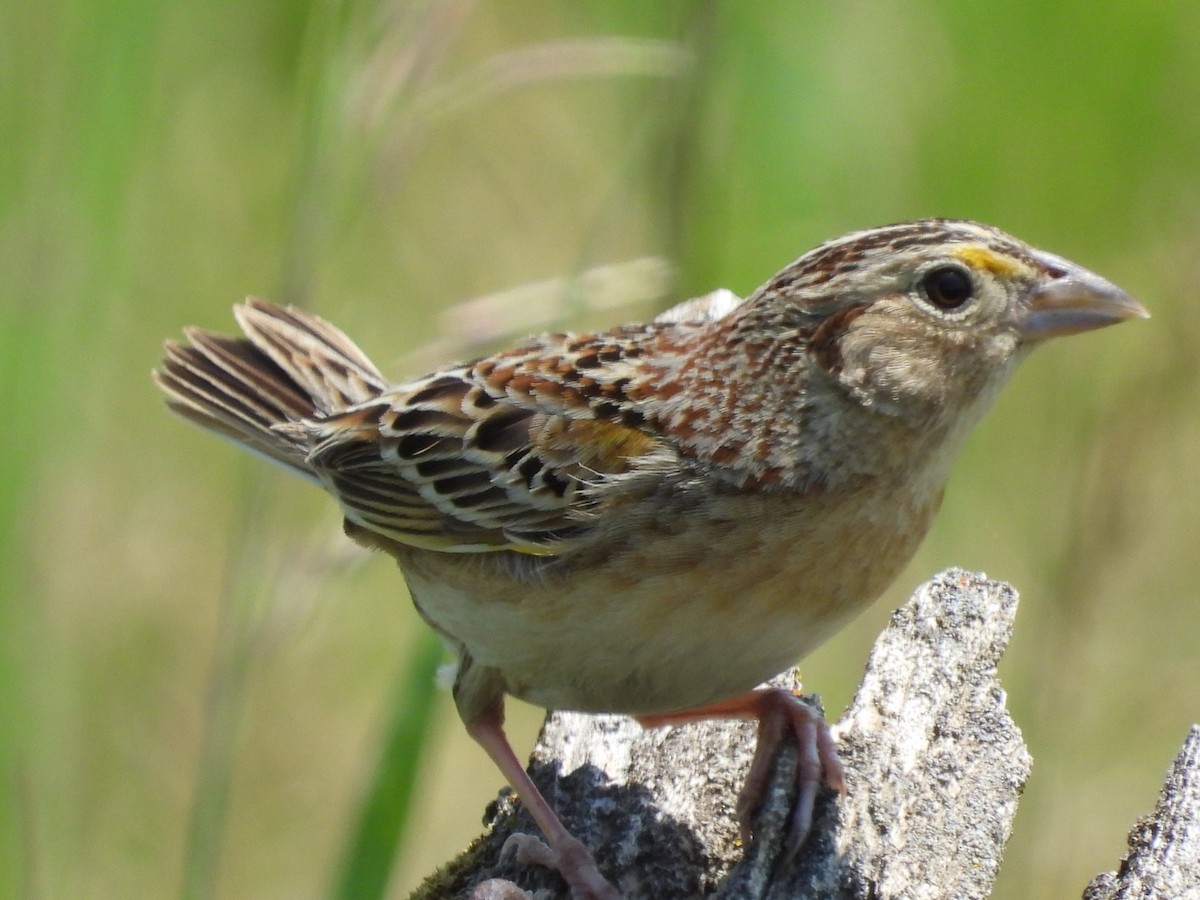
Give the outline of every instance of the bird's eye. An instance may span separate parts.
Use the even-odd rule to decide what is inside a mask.
[[[922,278],[921,287],[927,299],[935,306],[944,310],[951,310],[959,308],[973,296],[974,286],[969,274],[957,266],[943,266],[930,271]]]

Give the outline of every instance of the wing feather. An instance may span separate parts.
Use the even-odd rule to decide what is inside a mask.
[[[546,335],[517,348],[392,388],[359,348],[335,327],[308,312],[251,298],[234,309],[244,340],[190,328],[186,344],[167,342],[165,360],[155,376],[173,409],[204,426],[318,481],[339,500],[349,522],[397,542],[449,552],[511,550],[542,555],[562,552],[589,527],[602,494],[644,456],[664,446],[642,405],[656,376],[656,340],[685,325],[673,321],[582,335]],[[706,298],[673,313],[702,318],[716,314],[728,302]]]
[[[605,419],[580,395],[581,403],[564,402],[572,371],[562,365],[548,366],[544,347],[511,365],[497,366],[494,359],[461,366],[388,391],[341,414],[304,422],[311,449],[308,462],[340,501],[349,520],[401,543],[449,552],[508,550],[543,555],[560,553],[583,531],[598,488],[610,477],[628,472],[637,458],[658,449],[659,443],[644,431],[620,422],[621,405],[612,391],[603,392]]]

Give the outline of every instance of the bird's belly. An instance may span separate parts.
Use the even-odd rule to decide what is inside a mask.
[[[924,534],[936,503],[909,504],[902,515],[889,503],[886,515],[875,515],[880,506],[847,502],[814,510],[811,501],[801,507],[760,501],[754,507],[729,515],[696,515],[674,527],[616,545],[606,557],[541,579],[520,581],[488,569],[486,561],[430,553],[402,562],[421,613],[452,643],[465,648],[476,664],[498,670],[510,694],[549,708],[646,714],[671,712],[707,704],[745,691],[796,662],[872,601],[887,587],[910,557]]]

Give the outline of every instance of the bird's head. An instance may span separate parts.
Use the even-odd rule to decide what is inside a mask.
[[[943,479],[959,446],[1028,350],[1050,338],[1090,330],[1148,314],[1129,294],[1094,273],[1054,255],[1033,248],[995,228],[967,221],[928,219],[851,233],[807,252],[739,304],[702,298],[668,312],[660,339],[668,351],[654,402],[654,419],[690,455],[720,464],[737,483],[808,485],[877,474],[888,467],[902,473],[925,471],[932,485]]]
[[[1139,302],[1107,280],[1069,261],[1031,247],[997,229],[968,221],[928,219],[852,233],[808,252],[757,291],[742,307],[747,322],[773,320],[775,329],[798,330],[812,375],[830,378],[867,407],[922,421],[963,416],[970,408],[985,407],[1026,351],[1052,337],[1081,332],[1148,315]]]

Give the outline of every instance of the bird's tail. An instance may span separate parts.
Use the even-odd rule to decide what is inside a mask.
[[[386,387],[386,381],[361,350],[340,331],[320,318],[291,307],[281,307],[252,297],[234,309],[234,315],[246,337],[236,338],[194,328],[185,329],[186,342],[166,341],[163,363],[152,374],[172,410],[199,425],[312,479],[314,474],[307,464],[308,444],[304,429],[288,427],[301,421],[326,418],[379,395]]]

